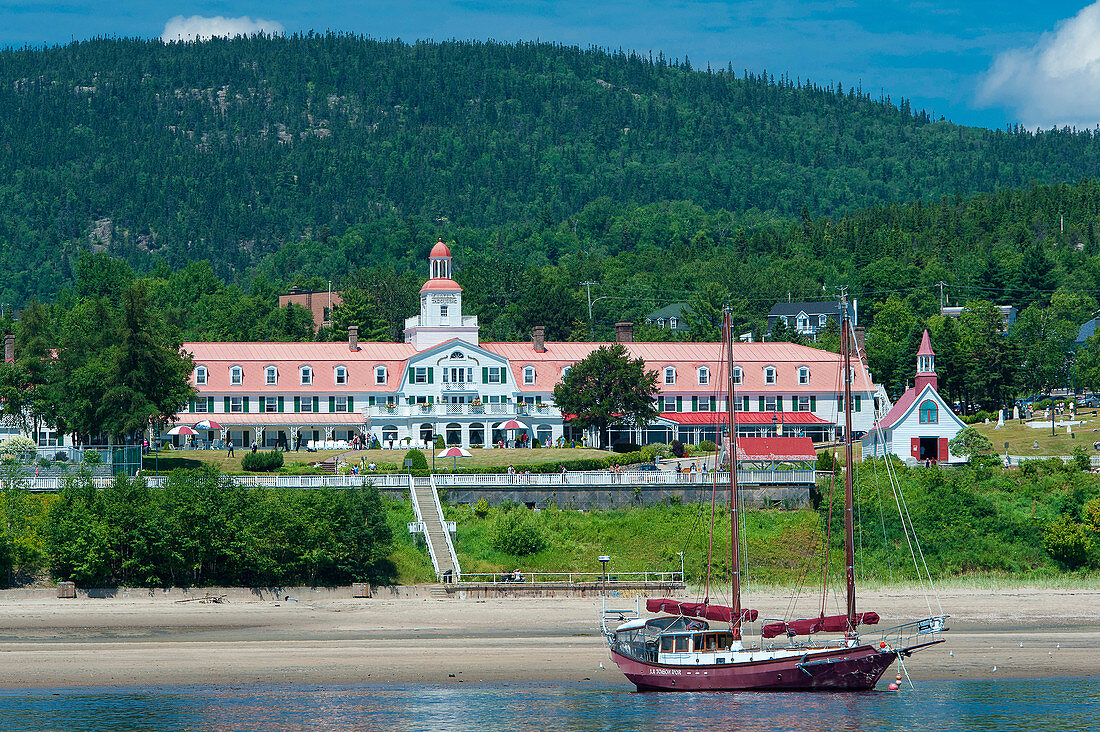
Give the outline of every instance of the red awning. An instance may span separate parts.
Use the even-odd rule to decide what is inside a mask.
[[[764,625],[762,629],[762,636],[767,639],[774,638],[781,635],[807,635],[819,632],[844,632],[848,631],[847,615],[834,615],[807,619],[796,620],[789,622],[775,622]],[[881,618],[874,611],[856,614],[856,625],[864,624],[869,625],[877,624]]]
[[[732,608],[725,606],[702,603],[683,602],[670,599],[649,599],[646,603],[647,612],[663,612],[690,617],[698,617],[716,621],[730,623],[732,616]],[[742,609],[741,614],[742,620],[746,622],[754,622],[758,616],[758,611],[749,609]]]
[[[773,415],[776,422],[785,426],[830,425],[834,423],[816,416],[810,412],[742,412],[736,412],[736,420],[739,425],[773,425]],[[728,418],[726,412],[661,412],[660,417],[675,423],[683,425],[710,425],[725,424]]]

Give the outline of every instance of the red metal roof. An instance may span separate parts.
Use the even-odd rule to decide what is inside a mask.
[[[925,328],[922,338],[919,349],[917,353],[918,356],[922,356],[929,355],[933,356],[935,355],[930,344],[930,340],[929,331]]]
[[[841,357],[837,354],[801,345],[777,342],[736,344],[734,351],[735,366],[742,368],[742,383],[737,387],[749,393],[820,394],[842,392]],[[658,387],[662,394],[712,394],[725,386],[725,378],[720,379],[720,363],[724,357],[721,343],[649,342],[623,343],[631,357],[644,359],[647,369],[659,372]],[[480,344],[483,349],[507,358],[516,384],[521,391],[548,392],[561,380],[561,369],[584,358],[599,347],[614,344],[595,342],[546,342],[544,352],[535,351],[531,342],[491,342]],[[858,359],[853,358],[854,391],[866,392],[874,389],[867,370]],[[529,365],[535,368],[535,384],[523,384],[523,367]],[[664,384],[664,369],[667,365],[675,368],[675,384]],[[698,369],[701,365],[709,369],[709,384],[698,384]],[[765,368],[775,367],[776,377],[774,384],[765,384]],[[799,369],[802,365],[808,368],[808,383],[799,384]]]
[[[428,280],[422,287],[420,292],[437,291],[462,291],[461,286],[453,280],[448,278],[434,278]]]
[[[737,441],[739,460],[801,461],[806,460],[816,460],[817,455],[811,438],[806,436],[794,437],[790,436],[776,437],[746,437],[742,436]]]

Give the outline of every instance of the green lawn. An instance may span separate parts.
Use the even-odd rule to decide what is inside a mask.
[[[548,448],[544,449],[473,449],[471,458],[457,458],[457,466],[472,469],[485,466],[519,466],[578,459],[607,457],[608,452],[590,448]],[[227,473],[242,473],[241,459],[247,450],[237,449],[233,458],[228,458],[225,450],[179,450],[161,451],[159,461],[151,454],[143,460],[143,469],[148,475],[157,470],[164,472],[179,468],[194,469],[208,463]],[[285,464],[290,472],[301,472],[306,464],[323,461],[337,454],[352,462],[358,462],[362,457],[366,463],[374,462],[382,469],[398,470],[402,467],[406,449],[353,451],[341,450],[322,450],[312,453],[304,451],[285,453]],[[437,467],[450,469],[456,461],[448,458],[435,460]],[[432,464],[432,452],[426,452],[428,463]]]

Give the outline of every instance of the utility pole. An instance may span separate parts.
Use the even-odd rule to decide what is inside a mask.
[[[941,280],[938,284],[940,291],[940,310],[941,314],[943,313],[944,303],[944,287],[947,286],[947,283]]]
[[[591,297],[591,293],[590,289],[592,285],[598,284],[598,282],[590,281],[586,281],[579,283],[586,287],[588,310],[588,315],[590,334],[590,342],[593,338],[592,307],[593,302]]]

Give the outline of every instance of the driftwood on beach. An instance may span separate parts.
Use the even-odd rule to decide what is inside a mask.
[[[182,603],[196,602],[204,603],[219,603],[228,602],[226,594],[216,595],[211,595],[210,594],[200,597],[186,598],[174,601],[177,603]]]

